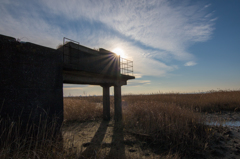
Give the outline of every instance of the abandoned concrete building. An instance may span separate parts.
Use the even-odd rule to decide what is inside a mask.
[[[66,38],[64,38],[62,46],[57,49],[53,49],[27,42],[18,42],[15,38],[2,35],[0,35],[0,102],[1,110],[0,112],[1,118],[9,119],[16,121],[21,118],[23,125],[30,121],[37,123],[43,119],[47,119],[50,121],[54,118],[60,127],[63,121],[63,83],[99,85],[103,88],[103,118],[106,120],[110,120],[110,98],[109,89],[112,85],[114,88],[114,120],[118,121],[122,119],[121,97],[121,86],[127,84],[127,80],[134,79],[133,72],[133,66],[132,61],[126,60],[121,62],[121,57],[110,51],[103,49],[96,50],[85,47],[76,42]]]

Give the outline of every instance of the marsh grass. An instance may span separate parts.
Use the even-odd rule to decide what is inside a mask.
[[[67,97],[69,98],[64,98],[64,121],[77,121],[82,122],[92,120],[97,120],[102,119],[103,114],[102,97]],[[113,98],[111,98],[110,103],[110,107],[111,117],[113,114],[113,102],[114,104]]]
[[[62,142],[61,135],[55,133],[56,126],[55,122],[50,123],[47,121],[43,121],[37,125],[32,124],[27,126],[23,126],[21,122],[13,122],[9,120],[5,120],[1,119],[0,122],[0,159],[15,158],[62,158],[65,153],[59,153],[62,149]]]
[[[181,94],[177,93],[167,94],[137,95],[133,95],[123,96],[122,99],[124,104],[123,111],[123,118],[124,132],[133,135],[138,138],[141,143],[147,143],[143,145],[154,150],[154,152],[162,154],[166,158],[180,158],[183,156],[188,156],[195,152],[200,152],[204,150],[212,132],[208,127],[203,124],[204,120],[202,118],[200,113],[205,112],[214,112],[226,110],[231,111],[240,111],[240,91],[209,91],[208,93],[194,94]],[[30,126],[30,129],[26,129],[24,133],[20,132],[21,126],[21,122],[16,123],[0,119],[0,158],[77,158],[78,156],[72,149],[62,150],[62,143],[61,139],[57,140],[52,133],[55,128],[53,121],[53,125],[45,124],[40,124],[43,126]],[[102,120],[102,97],[69,97],[64,99],[64,123],[75,121],[83,122],[97,120],[95,121]],[[111,119],[113,116],[114,111],[113,106],[113,97],[111,97]],[[30,133],[32,132],[31,128],[36,130],[39,133]]]
[[[158,94],[148,95],[126,96],[123,97],[124,102],[127,103],[127,109],[124,109],[123,116],[126,131],[132,131],[136,134],[139,133],[148,135],[151,139],[151,144],[157,146],[159,149],[168,151],[179,152],[180,156],[190,154],[197,150],[199,151],[204,150],[206,144],[212,133],[208,126],[204,125],[204,119],[202,118],[200,113],[205,112],[212,113],[210,112],[229,111],[239,111],[240,105],[240,91],[208,91],[210,92],[199,94]]]
[[[136,102],[128,105],[128,109],[125,109],[123,113],[124,115],[124,125],[126,131],[138,135],[139,139],[147,142],[149,146],[154,147],[154,151],[160,153],[165,153],[170,151],[176,153],[177,151],[181,155],[185,155],[190,154],[197,149],[203,148],[206,141],[208,137],[205,125],[203,125],[202,120],[200,115],[188,109],[180,107],[174,104],[161,103],[154,101],[150,102],[146,101],[144,102]],[[147,138],[143,136],[148,136]]]
[[[164,103],[173,103],[183,108],[187,108],[198,112],[207,112],[212,113],[210,112],[227,111],[240,111],[240,91],[222,90],[216,91],[212,90],[205,93],[184,94],[176,93],[163,94],[141,95],[132,95],[124,96],[123,99],[129,103],[135,102],[138,101],[138,102],[143,101],[154,101]]]
[[[178,152],[180,156],[190,154],[197,150],[198,151],[204,150],[212,131],[204,124],[204,120],[200,114],[204,112],[233,111],[239,111],[240,105],[240,91],[210,91],[205,93],[187,94],[181,94],[177,93],[167,94],[137,95],[131,95],[123,96],[123,115],[124,131],[139,137],[139,140],[148,140],[149,144],[160,149],[154,151],[166,151],[163,153],[174,152]],[[94,101],[101,102],[101,98],[95,99],[91,97],[85,97],[84,100],[89,102]]]

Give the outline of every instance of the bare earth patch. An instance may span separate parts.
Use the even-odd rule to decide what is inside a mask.
[[[138,140],[134,135],[124,131],[122,127],[118,125],[116,127],[113,121],[107,122],[109,121],[90,121],[92,122],[76,123],[78,122],[72,123],[66,123],[62,130],[64,141],[64,145],[65,149],[70,149],[70,152],[76,152],[80,158],[122,158],[158,158],[162,156],[153,152],[146,144],[146,142]],[[174,158],[174,156],[170,155],[166,151],[165,158]]]

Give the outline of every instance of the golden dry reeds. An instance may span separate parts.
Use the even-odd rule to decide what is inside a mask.
[[[67,121],[86,121],[100,119],[102,118],[103,114],[102,97],[66,97],[68,98],[64,98],[64,120]],[[113,103],[112,99],[110,103],[111,105],[111,114],[113,114]]]
[[[222,90],[216,91],[212,90],[205,93],[182,94],[178,93],[164,94],[140,95],[135,95],[125,96],[122,98],[128,102],[141,101],[149,100],[147,101],[155,101],[163,103],[173,103],[181,107],[192,109],[195,111],[200,112],[206,112],[227,111],[240,111],[240,91]]]
[[[196,94],[180,94],[176,93],[170,94],[137,95],[125,96],[123,98],[124,102],[127,106],[123,112],[123,117],[126,131],[132,131],[136,134],[144,134],[150,137],[153,142],[160,144],[159,149],[173,150],[179,152],[180,154],[187,153],[196,150],[203,150],[204,146],[208,140],[210,132],[200,114],[202,112],[231,111],[239,111],[240,105],[240,91],[210,91],[206,93]]]
[[[156,151],[160,151],[164,154],[178,154],[174,157],[176,158],[187,155],[197,150],[198,152],[204,149],[210,134],[208,127],[203,124],[204,120],[201,117],[200,112],[213,112],[226,110],[233,111],[240,111],[240,91],[210,91],[206,93],[186,94],[173,93],[171,94],[133,95],[123,96],[123,116],[124,132],[134,135],[140,140],[144,140],[149,147],[154,146]],[[60,150],[61,141],[57,142],[52,137],[50,132],[54,129],[54,125],[49,127],[43,124],[43,127],[38,127],[41,133],[36,136],[27,133],[23,134],[19,132],[19,127],[21,127],[21,123],[10,123],[6,124],[4,120],[0,119],[0,139],[1,141],[0,158],[77,158],[76,154]],[[64,121],[78,121],[82,122],[92,120],[102,120],[102,97],[69,97],[64,99]],[[111,96],[111,119],[113,115],[113,99]],[[15,136],[13,140],[8,134],[14,134]],[[50,133],[50,137],[45,136]]]
[[[43,121],[38,125],[32,124],[27,126],[23,126],[21,122],[12,122],[8,120],[0,119],[0,159],[17,158],[54,158],[52,159],[64,158],[65,154],[62,150],[62,139],[60,134],[55,134],[55,130],[59,128],[55,122],[49,123],[49,121]]]
[[[158,145],[159,150],[173,151],[177,152],[186,153],[185,151],[192,151],[199,147],[202,148],[207,138],[207,135],[205,131],[205,127],[202,123],[201,116],[191,110],[184,108],[182,108],[174,104],[168,103],[161,103],[154,101],[150,102],[146,100],[147,101],[135,102],[127,106],[129,107],[124,110],[123,115],[124,127],[126,131],[135,134],[143,134],[147,135],[150,141],[148,142]]]

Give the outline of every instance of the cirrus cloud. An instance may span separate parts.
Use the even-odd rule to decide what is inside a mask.
[[[211,38],[214,28],[216,18],[213,17],[213,13],[209,10],[210,4],[191,3],[187,1],[147,0],[124,0],[120,1],[116,0],[105,0],[101,1],[95,0],[68,1],[64,0],[41,0],[32,1],[28,0],[24,1],[4,0],[0,2],[0,14],[2,15],[0,23],[0,33],[20,38],[23,37],[29,41],[55,48],[61,42],[61,38],[65,36],[78,41],[82,44],[91,47],[102,47],[111,50],[119,46],[127,53],[129,58],[134,60],[134,71],[141,76],[163,76],[172,71],[179,68],[172,61],[176,60],[186,62],[184,66],[191,66],[196,65],[194,55],[186,49],[194,43],[206,41]]]

